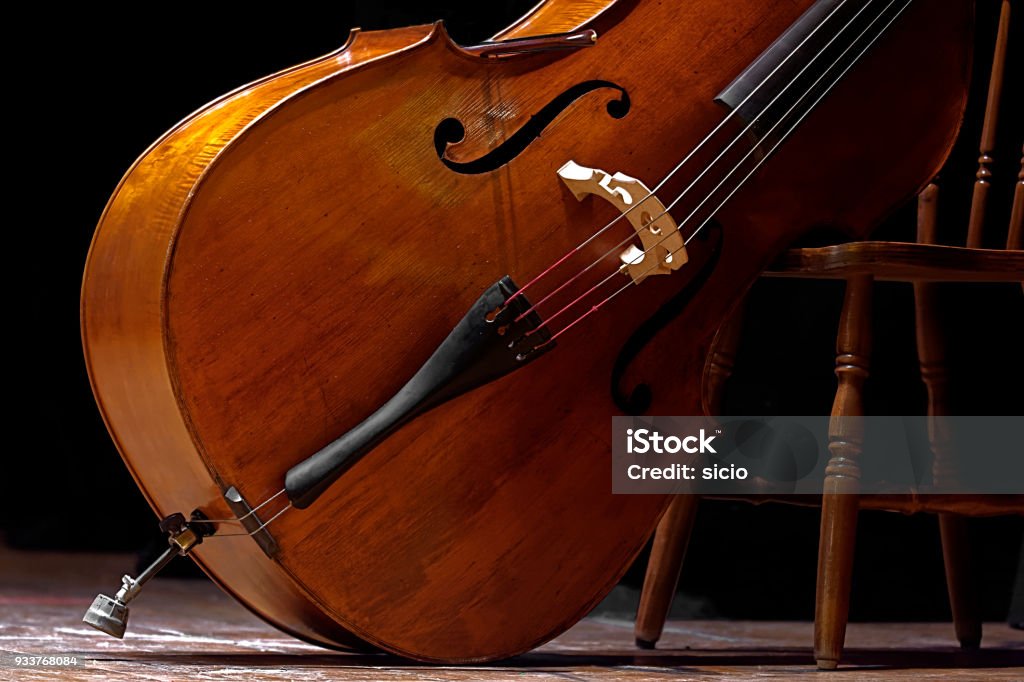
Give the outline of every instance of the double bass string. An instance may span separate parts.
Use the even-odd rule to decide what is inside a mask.
[[[208,537],[232,537],[251,536],[256,534],[265,529],[271,523],[289,510],[293,508],[290,502],[267,520],[251,531],[243,532],[220,534],[215,534]],[[276,497],[286,491],[282,489],[273,496]],[[191,524],[197,521],[190,521]],[[271,500],[269,499],[263,504]]]
[[[253,515],[277,498],[286,493],[286,489],[282,488],[242,516],[228,519],[216,519],[194,518],[187,521],[191,525],[215,525],[231,523],[241,524],[247,518]],[[215,532],[209,535],[204,536],[204,539],[215,538],[253,536],[266,528],[271,523],[294,507],[289,500],[285,506],[275,513],[268,519],[253,529],[242,532],[222,533]]]
[[[757,123],[760,119],[798,80],[845,31],[851,26],[870,3],[866,3],[857,12],[800,70],[762,109],[746,126],[698,175],[681,193],[664,212],[649,221],[649,225],[664,215],[694,188],[700,181]],[[669,174],[658,183],[648,196],[642,199],[620,214],[609,223],[531,281],[527,286],[537,281],[564,261],[571,255],[578,252],[605,231],[646,201],[649,196],[653,196],[670,178],[683,168],[686,163],[742,106],[789,58],[793,56],[803,43],[803,41],[791,51],[782,62],[751,91],[708,136],[703,139]],[[595,260],[537,301],[517,317],[515,321],[519,321],[542,305],[606,259],[610,255],[635,238],[631,233],[609,249]],[[585,296],[612,278],[608,277],[597,285],[586,292]],[[822,22],[805,38],[804,42],[826,23]],[[891,0],[882,12],[889,8],[896,0]],[[555,313],[556,317],[564,312],[564,308]],[[836,11],[843,5],[838,5],[832,12]],[[863,32],[854,39],[856,40],[863,36]],[[525,290],[525,285],[517,294]],[[507,300],[515,298],[515,294]]]
[[[867,44],[856,56],[827,86],[822,92],[785,132],[782,135],[779,139],[768,151],[725,197],[715,208],[709,215],[684,242],[684,247],[709,223],[711,219],[721,208],[746,182],[760,167],[781,145],[793,132],[806,117],[817,105],[835,86],[849,70],[860,58],[896,20],[910,4],[913,0],[907,0],[896,12],[893,16],[881,29],[876,35],[871,38]],[[636,282],[632,280],[592,307],[581,315],[552,335],[542,346],[552,342],[559,336],[563,334],[587,317],[598,310],[623,292]],[[598,288],[618,274],[618,269],[601,282],[575,301],[556,313],[556,316],[560,314],[597,288]],[[823,74],[809,89],[800,99],[806,97],[817,84],[825,74]],[[738,169],[753,150],[750,151],[730,173],[730,175]],[[832,69],[842,59],[843,55],[839,55],[841,56],[827,68],[826,73]],[[659,266],[656,264],[643,273],[644,275],[648,274]],[[650,249],[644,251],[641,255],[637,256],[634,262],[638,262]],[[687,217],[683,224],[684,224],[695,214],[696,210]],[[660,215],[664,215],[676,202],[674,202]],[[652,249],[665,240],[665,237],[650,248]],[[716,187],[705,201],[712,196],[719,187]],[[678,250],[670,252],[670,255],[674,255]],[[788,110],[781,121],[789,114]],[[851,48],[847,48],[843,54],[849,50]],[[873,25],[877,19],[871,22]],[[772,129],[778,126],[778,122]],[[890,6],[894,3],[890,2]]]
[[[725,126],[742,106],[816,33],[821,29],[842,6],[846,4],[847,0],[842,0],[806,37],[741,100],[714,128],[652,189],[652,195],[663,187],[666,182],[685,166],[688,161]],[[506,300],[505,306],[574,255],[582,250],[588,244],[609,229],[638,206],[642,201],[628,209],[557,260],[515,292]],[[862,12],[866,5],[850,20],[853,21]],[[591,264],[584,272],[595,264]],[[850,24],[848,23],[840,32]]]
[[[229,519],[196,519],[190,520],[190,523],[203,524],[238,523],[255,514],[261,509],[285,492],[286,490],[282,489],[253,508],[247,513],[240,517]]]

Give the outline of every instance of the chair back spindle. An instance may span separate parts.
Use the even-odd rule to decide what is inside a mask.
[[[1014,194],[1007,240],[1007,250],[1019,250],[1024,249],[1024,229],[1022,225],[1024,221],[1024,145],[1022,145],[1022,153],[1021,162]]]
[[[979,151],[978,168],[973,192],[966,245],[971,248],[981,248],[984,222],[992,173],[990,167],[993,161],[992,153],[995,147],[999,105],[1001,97],[1005,68],[1011,8],[1011,0],[1002,0],[1000,16],[995,45]]]

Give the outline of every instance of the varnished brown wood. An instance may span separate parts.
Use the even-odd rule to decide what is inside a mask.
[[[638,645],[644,648],[653,648],[661,636],[664,624],[672,604],[681,568],[697,513],[698,496],[678,495],[672,502],[656,529],[652,549],[641,592],[634,629],[634,635]],[[703,408],[707,415],[721,414],[725,387],[734,367],[736,354],[742,330],[743,302],[737,306],[726,323],[720,329],[707,364],[704,381]]]
[[[918,244],[907,242],[860,241],[825,247],[792,249],[783,253],[763,275],[769,277],[819,279],[828,278],[843,279],[852,275],[872,274],[879,281],[916,281],[1014,282],[1024,278],[1024,251],[1006,251],[995,249],[975,249],[932,244]]]
[[[704,395],[703,404],[705,413],[711,415],[723,415],[724,394],[728,381],[734,370],[736,356],[742,333],[745,301],[739,304],[719,331],[708,361],[704,381]]]
[[[1020,167],[1014,193],[1007,240],[1007,249],[1024,250],[1024,148],[1022,148],[1022,155]]]
[[[820,669],[834,669],[839,663],[846,630],[853,563],[860,482],[860,459],[863,448],[863,426],[858,418],[864,415],[863,386],[868,375],[871,341],[872,279],[868,275],[848,279],[837,341],[836,374],[838,381],[829,432],[829,450],[831,454],[823,486],[817,577],[814,648],[816,662]]]
[[[656,528],[653,544],[644,580],[634,628],[636,643],[642,648],[653,648],[661,636],[676,589],[687,548],[697,514],[698,495],[676,495]]]
[[[712,97],[780,34],[810,1],[764,3],[639,3],[608,9],[589,24],[600,36],[592,49],[492,60],[466,55],[436,26],[380,36],[382,48],[359,53],[359,42],[292,80],[278,77],[198,114],[151,149],[121,184],[98,227],[83,286],[83,333],[94,390],[123,456],[158,513],[199,508],[216,518],[227,515],[219,493],[234,484],[253,502],[279,490],[284,471],[357,423],[392,394],[414,372],[481,291],[507,272],[523,283],[608,220],[608,210],[566,195],[554,171],[584,151],[590,164],[658,180],[679,160],[664,150],[689,150],[723,117]],[[635,288],[644,295],[623,296],[535,364],[456,400],[403,428],[358,464],[309,510],[288,512],[270,527],[282,553],[271,562],[245,537],[206,541],[195,554],[212,576],[270,621],[319,641],[350,642],[347,632],[398,653],[425,660],[465,661],[504,657],[530,648],[571,626],[611,588],[646,541],[669,499],[652,496],[612,496],[608,488],[609,447],[595,435],[617,411],[608,394],[608,376],[625,339],[699,270],[693,267]],[[717,266],[683,313],[637,357],[625,378],[653,388],[652,413],[699,414],[704,360],[722,317],[757,276],[765,261],[813,226],[836,219],[859,235],[937,172],[955,136],[965,101],[972,4],[951,0],[943,13],[915,3],[718,217],[727,234]],[[556,119],[526,151],[493,173],[451,173],[436,158],[433,127],[450,116],[463,121],[467,136],[445,152],[454,163],[477,159],[504,142],[542,107],[574,84],[600,78],[618,83],[633,95],[633,110],[621,120],[609,118],[606,96],[585,96]],[[682,59],[681,46],[701,46],[685,55],[688,67],[667,78],[664,65]],[[691,261],[707,261],[708,246],[694,245]],[[622,236],[592,242],[599,254]],[[836,138],[836,122],[857,120]],[[813,156],[815,174],[800,172]]]
[[[944,418],[950,413],[948,405],[948,371],[943,331],[939,316],[939,292],[933,282],[914,282],[917,347],[921,376],[927,390],[929,426],[928,433],[933,459],[933,477],[937,483],[958,479],[952,451],[952,439]],[[938,518],[948,590],[956,635],[963,648],[978,648],[981,639],[980,597],[976,588],[976,576],[973,570],[967,521],[964,517],[956,514],[942,513]],[[918,197],[917,240],[928,245],[936,240],[939,187],[933,183],[928,185]]]
[[[942,513],[938,515],[938,521],[942,546],[947,585],[956,637],[963,649],[977,649],[981,644],[982,638],[981,603],[977,582],[978,578],[974,560],[977,555],[972,549],[967,518],[959,514]]]
[[[240,88],[189,117],[148,149],[125,176],[105,210],[90,252],[83,288],[82,329],[87,367],[105,422],[137,483],[158,515],[204,507],[214,519],[226,517],[230,510],[223,504],[217,480],[199,457],[164,357],[161,320],[164,269],[168,263],[168,250],[192,184],[225,144],[262,113],[295,90],[323,78],[409,47],[429,35],[429,26],[385,32],[353,33],[339,51]],[[254,612],[295,636],[328,646],[366,646],[318,609],[253,543],[209,543],[192,555],[212,579]]]
[[[990,167],[993,162],[992,154],[996,143],[997,124],[1003,84],[1011,14],[1011,0],[1002,0],[1000,15],[995,44],[979,152],[977,176],[973,191],[966,246],[976,248],[982,245],[984,224],[992,173]]]
[[[164,248],[180,216],[172,209],[186,198],[190,186],[228,141],[280,100],[321,79],[395,55],[430,36],[435,27],[425,26],[385,31],[352,32],[347,42],[335,52],[241,87],[192,115],[152,145],[126,174],[102,216],[100,225],[109,225],[103,238],[115,247],[102,250],[99,231],[92,247],[83,290],[82,330],[87,364],[104,420],[143,493],[159,516],[197,504],[211,510],[215,518],[230,514],[202,461],[178,456],[196,451],[178,413],[179,406],[160,351],[159,326],[151,323],[163,285],[159,264],[169,257]],[[192,556],[214,581],[256,614],[293,636],[325,646],[367,648],[365,644],[324,614],[284,573],[274,569],[256,545],[237,543],[232,547],[209,543]],[[97,383],[95,363],[108,363],[136,382],[129,396],[118,382]],[[88,308],[91,284],[103,305],[124,312],[109,319]],[[535,29],[541,33],[573,30],[570,23],[549,24],[528,14]],[[140,277],[124,284],[123,260],[135,263]],[[133,461],[145,461],[147,484],[133,468]],[[177,186],[165,184],[166,177],[178,177]],[[150,491],[153,486],[161,489],[159,502]],[[141,221],[147,223],[149,230],[136,229]],[[167,207],[154,215],[153,205]],[[143,276],[150,267],[155,278]],[[132,428],[116,428],[118,421]],[[129,423],[142,417],[143,423]]]
[[[507,40],[539,35],[563,33],[571,31],[588,22],[615,4],[616,0],[582,0],[571,2],[561,2],[557,0],[541,0],[536,6],[514,24],[495,35],[492,40]]]

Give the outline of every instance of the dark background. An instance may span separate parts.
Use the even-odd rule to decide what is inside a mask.
[[[18,125],[8,129],[9,167],[20,179],[7,202],[24,213],[8,226],[28,244],[8,247],[8,274],[13,276],[13,300],[26,307],[7,336],[15,343],[15,402],[0,512],[0,530],[13,547],[83,551],[140,549],[157,535],[155,520],[123,466],[100,420],[85,375],[78,332],[78,293],[85,256],[96,221],[122,174],[152,141],[196,108],[243,83],[327,52],[343,43],[350,27],[384,28],[445,18],[451,35],[463,44],[481,41],[525,12],[535,0],[482,3],[468,11],[453,3],[382,0],[329,7],[282,2],[272,13],[240,14],[239,6],[211,3],[199,14],[139,14],[91,7],[23,20],[22,29],[37,38],[34,49],[23,52],[7,94]],[[727,617],[812,618],[819,514],[814,509],[704,502],[679,587],[693,597],[694,613]],[[842,284],[762,281],[754,289],[734,378],[728,388],[727,414],[819,414],[830,409],[835,382],[832,370]],[[944,311],[954,373],[954,409],[961,414],[1023,414],[1024,305],[1019,285],[959,285],[945,287]],[[949,617],[935,517],[863,512],[860,517],[851,617],[855,619],[945,619]],[[874,414],[916,414],[925,410],[914,345],[912,296],[909,285],[877,284],[875,348],[867,408]],[[1020,518],[972,519],[977,563],[982,568],[985,617],[1005,619],[1024,525]],[[976,87],[959,145],[940,177],[942,232],[946,243],[962,243],[976,162],[984,91]],[[1001,116],[988,237],[993,247],[1002,247],[1023,135],[1020,103],[1007,102]],[[975,83],[986,84],[998,3],[980,0]],[[908,206],[880,227],[880,238],[913,239],[913,206]],[[1007,92],[1022,81],[1018,30],[1012,39]],[[646,555],[627,574],[626,584],[639,586]]]

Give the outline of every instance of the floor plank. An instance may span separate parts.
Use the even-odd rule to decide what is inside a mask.
[[[365,680],[407,682],[481,680],[641,681],[826,679],[857,680],[1024,680],[1024,634],[999,623],[986,624],[983,650],[965,654],[953,645],[952,627],[947,623],[851,624],[847,639],[847,655],[841,673],[818,673],[814,668],[810,649],[811,623],[711,621],[670,621],[657,651],[635,650],[630,620],[593,616],[534,652],[492,665],[451,667],[422,665],[387,655],[361,655],[330,652],[299,642],[262,623],[205,580],[156,579],[132,605],[128,634],[123,641],[110,638],[81,623],[81,615],[98,591],[110,594],[120,576],[134,564],[130,556],[15,552],[0,549],[0,679],[35,680],[64,679],[99,680]],[[15,667],[14,655],[74,654],[80,663],[72,667]]]

